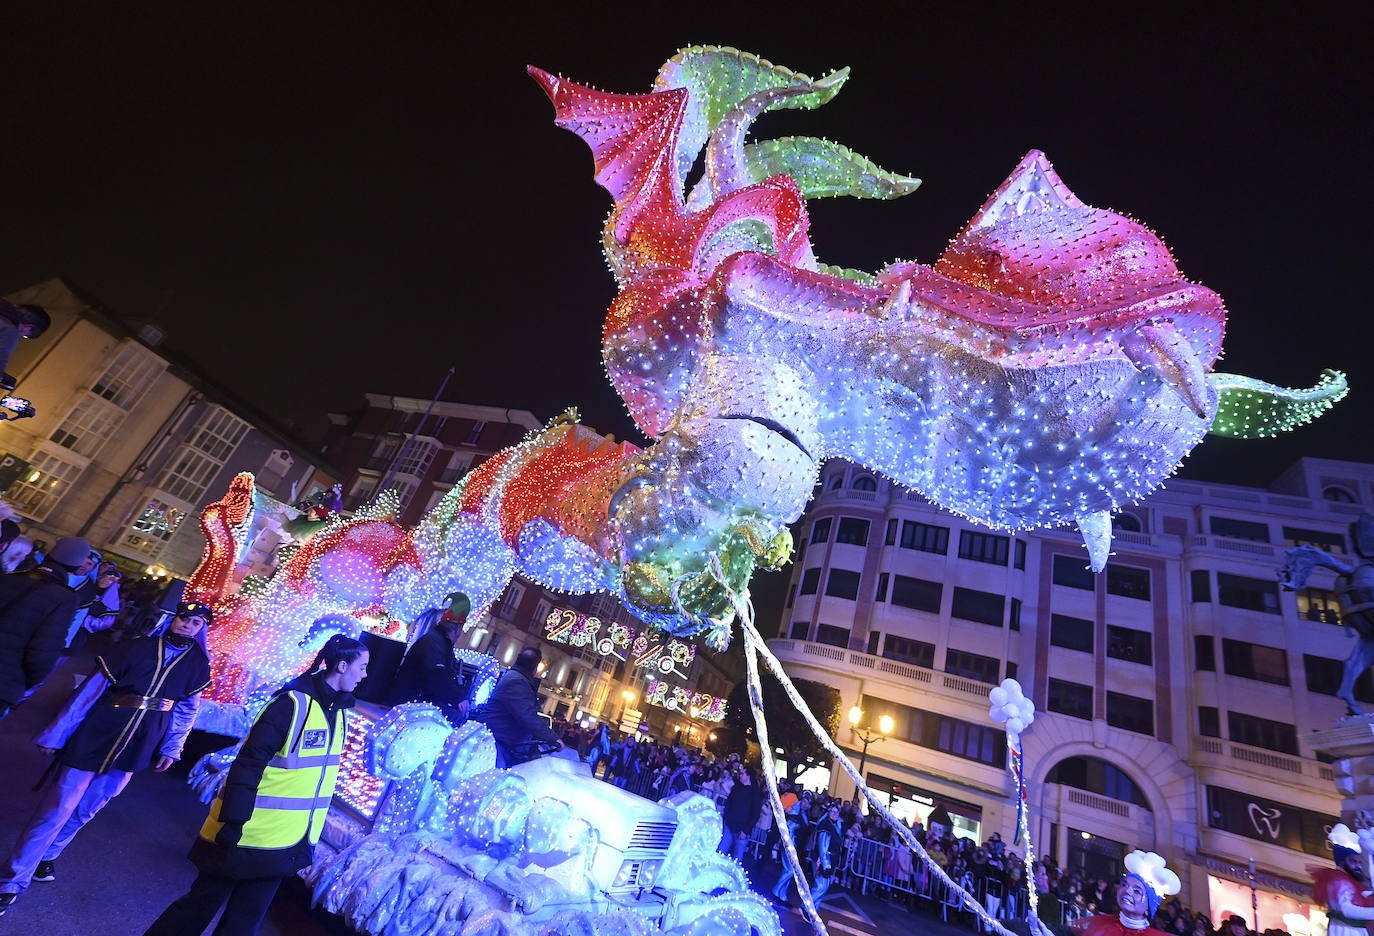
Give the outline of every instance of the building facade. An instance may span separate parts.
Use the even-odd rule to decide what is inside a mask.
[[[236,472],[253,471],[262,495],[287,504],[333,485],[334,476],[309,449],[273,426],[267,418],[201,373],[193,363],[162,345],[162,332],[154,326],[136,327],[107,312],[56,278],[6,297],[14,301],[40,303],[54,320],[51,328],[40,337],[22,342],[9,367],[20,383],[16,392],[35,403],[36,418],[0,423],[0,450],[21,467],[3,494],[22,514],[27,535],[49,543],[61,536],[78,534],[131,569],[143,567],[178,577],[188,576],[199,562],[204,543],[197,520],[203,506],[221,497]]]
[[[918,496],[847,462],[827,464],[818,495],[804,518],[784,617],[770,646],[794,676],[830,684],[864,714],[859,728],[843,727],[837,740],[856,762],[883,715],[893,718],[891,734],[867,745],[865,779],[904,815],[924,818],[937,802],[945,806],[962,835],[1015,837],[1017,819],[1003,731],[989,719],[988,692],[1003,678],[1015,677],[1036,705],[1036,719],[1023,741],[1031,831],[1038,851],[1091,877],[1119,875],[1121,857],[1134,847],[1161,852],[1184,880],[1184,903],[1218,917],[1249,912],[1252,873],[1259,902],[1259,926],[1302,931],[1310,915],[1308,866],[1330,860],[1324,832],[1341,814],[1330,765],[1309,743],[1311,731],[1331,727],[1346,708],[1334,695],[1353,642],[1339,625],[1333,573],[1324,572],[1299,593],[1280,590],[1277,573],[1288,547],[1308,542],[1336,554],[1351,555],[1350,523],[1374,502],[1374,465],[1303,459],[1267,490],[1178,480],[1117,517],[1113,553],[1103,574],[1092,574],[1076,531],[1001,534],[940,511]],[[836,768],[831,787],[847,795],[853,784]],[[1374,701],[1367,673],[1356,692]]]
[[[352,510],[370,501],[383,490],[394,489],[401,496],[402,511],[397,521],[410,528],[468,472],[500,450],[520,442],[528,432],[544,425],[531,411],[379,394],[367,394],[365,405],[356,412],[330,415],[331,428],[323,453],[340,469],[345,507]]]

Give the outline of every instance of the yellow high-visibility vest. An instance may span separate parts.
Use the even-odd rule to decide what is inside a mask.
[[[337,710],[332,725],[319,703],[306,693],[294,690],[285,694],[294,703],[291,729],[278,752],[264,769],[251,816],[245,823],[239,845],[243,847],[270,849],[289,848],[307,835],[312,846],[319,841],[333,794],[345,735],[345,710]],[[202,838],[212,842],[224,824],[218,820],[223,798],[216,797],[200,833]]]

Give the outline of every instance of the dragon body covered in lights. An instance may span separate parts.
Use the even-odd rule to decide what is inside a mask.
[[[717,648],[728,642],[735,596],[744,592],[757,566],[778,567],[791,553],[787,529],[809,501],[823,459],[840,456],[886,475],[951,511],[1003,530],[1078,524],[1093,568],[1102,568],[1111,541],[1110,513],[1154,490],[1208,432],[1237,436],[1269,436],[1312,419],[1346,392],[1344,376],[1328,370],[1313,389],[1294,391],[1211,370],[1221,351],[1225,315],[1220,296],[1183,278],[1166,246],[1141,223],[1079,201],[1038,151],[1026,155],[932,266],[902,261],[873,274],[824,266],[813,253],[805,201],[818,196],[899,197],[919,185],[829,141],[801,137],[745,144],[752,120],[770,109],[818,107],[840,91],[847,69],[817,80],[729,48],[693,47],[665,63],[650,94],[605,93],[529,68],[555,106],[556,121],[589,143],[599,183],[615,198],[602,243],[621,288],[604,323],[603,355],[611,380],[651,443],[646,449],[600,437],[568,414],[477,468],[412,530],[398,528],[384,503],[348,519],[337,515],[306,541],[257,599],[225,598],[218,587],[197,588],[197,598],[234,603],[217,642],[222,699],[243,698],[245,657],[264,639],[291,645],[324,615],[406,623],[460,589],[471,597],[474,617],[496,600],[515,571],[558,590],[619,593],[637,616],[676,634],[702,633]],[[305,646],[250,682],[286,676],[311,650]],[[688,174],[704,150],[704,172],[688,192]]]

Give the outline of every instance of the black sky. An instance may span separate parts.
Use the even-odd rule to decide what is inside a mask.
[[[926,180],[901,202],[813,202],[812,238],[823,261],[871,269],[897,257],[930,261],[1029,148],[1041,148],[1083,200],[1139,217],[1166,238],[1186,275],[1222,293],[1231,315],[1221,369],[1295,386],[1311,384],[1326,365],[1348,370],[1354,390],[1321,424],[1272,442],[1206,441],[1183,468],[1186,476],[1260,484],[1300,454],[1372,460],[1367,283],[1372,265],[1369,33],[1348,20],[1262,13],[1116,14],[981,4],[956,13],[933,7],[832,4],[824,17],[801,5],[759,8],[730,23],[726,5],[603,4],[596,13],[536,4],[443,5],[367,13],[340,5],[144,9],[66,5],[53,12],[8,13],[0,156],[0,293],[60,274],[119,314],[161,322],[173,343],[253,401],[307,426],[378,391],[429,397],[450,364],[459,366],[447,399],[531,409],[542,417],[576,404],[590,425],[640,442],[599,365],[600,323],[614,290],[598,246],[609,197],[593,184],[586,147],[551,123],[552,109],[522,69],[529,62],[611,91],[645,90],[665,58],[688,43],[730,44],[815,76],[849,64],[849,85],[824,109],[764,116],[755,135],[815,134],[838,140],[882,165]]]

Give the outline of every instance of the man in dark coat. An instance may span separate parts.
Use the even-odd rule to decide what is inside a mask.
[[[196,717],[199,692],[210,682],[208,655],[196,638],[213,615],[207,604],[182,602],[166,636],[131,641],[109,657],[96,657],[97,671],[86,680],[48,728],[34,740],[39,747],[56,754],[56,775],[0,873],[0,913],[7,909],[32,881],[55,881],[54,862],[84,825],[126,786],[133,773],[152,765],[161,773],[177,761]]]
[[[449,721],[456,727],[466,720],[469,708],[470,681],[464,679],[455,652],[455,645],[470,610],[470,601],[465,594],[455,593],[450,597],[449,606],[431,629],[416,640],[406,653],[394,683],[394,698],[397,703],[417,701],[430,703],[439,707]]]
[[[736,769],[735,783],[725,801],[722,812],[723,830],[719,851],[723,854],[731,855],[737,862],[741,861],[760,813],[762,799],[759,787],[755,784],[751,769],[742,766]]]
[[[504,762],[501,766],[510,766],[530,760],[537,755],[530,750],[532,742],[547,742],[561,746],[558,736],[538,711],[538,667],[543,658],[537,647],[526,647],[520,651],[512,667],[500,676],[488,700],[481,708],[479,719],[491,731]]]
[[[68,575],[86,561],[90,551],[89,543],[78,537],[66,537],[59,540],[38,567],[28,572],[0,575],[0,719],[49,676],[64,649],[68,630],[78,607],[78,596],[68,585]]]

